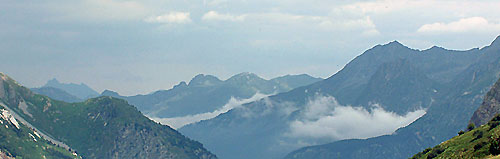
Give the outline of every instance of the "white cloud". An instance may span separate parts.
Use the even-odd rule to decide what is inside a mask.
[[[221,14],[215,11],[209,11],[202,16],[202,20],[209,21],[234,21],[232,22],[240,21],[244,21],[246,16],[247,15],[237,15],[239,16],[228,14]]]
[[[175,24],[182,24],[191,23],[192,21],[190,17],[190,13],[188,12],[172,12],[162,15],[150,17],[144,20],[147,22],[152,23],[156,23]]]
[[[231,98],[225,105],[218,109],[212,112],[203,113],[199,114],[185,116],[181,117],[169,118],[163,118],[149,117],[153,120],[170,126],[175,129],[178,129],[186,125],[204,120],[206,120],[214,118],[219,115],[237,107],[239,107],[243,104],[259,100],[268,96],[270,95],[260,94],[262,93],[256,93],[255,95],[250,98],[246,99],[239,99],[231,97]]]
[[[370,110],[360,107],[346,106],[340,105],[333,97],[325,96],[317,96],[316,98],[308,102],[305,109],[302,113],[300,118],[290,123],[290,132],[286,134],[286,136],[304,138],[326,138],[336,140],[358,138],[368,138],[392,133],[397,129],[408,125],[425,114],[425,110],[418,110],[410,112],[403,116],[398,115],[392,112],[385,111],[382,107],[376,105]]]
[[[472,17],[470,18],[463,18],[457,21],[452,22],[448,23],[440,23],[426,24],[422,26],[418,29],[418,32],[424,33],[431,32],[489,32],[500,31],[500,24],[497,24],[491,23],[486,19],[482,17]]]
[[[359,32],[368,35],[376,35],[378,32],[376,26],[373,22],[370,17],[366,16],[359,16],[347,17],[344,15],[320,16],[308,15],[304,15],[284,13],[261,13],[257,14],[250,14],[248,19],[251,19],[257,22],[265,22],[270,25],[276,25],[280,26],[287,25],[295,26],[299,28],[308,29],[318,29],[324,31],[333,31],[362,30]]]

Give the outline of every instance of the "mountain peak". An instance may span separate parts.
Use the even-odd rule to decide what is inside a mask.
[[[385,45],[386,46],[405,46],[399,42],[400,41],[395,40]]]
[[[188,85],[191,86],[211,86],[219,83],[222,82],[221,80],[216,77],[212,75],[210,75],[198,74],[190,81]]]
[[[105,96],[118,97],[120,96],[119,93],[118,93],[114,91],[108,90],[107,89],[105,90],[101,93],[101,96]]]
[[[447,50],[445,48],[437,46],[433,46],[430,48],[422,51],[428,51],[441,50]]]
[[[231,77],[230,79],[243,78],[250,79],[257,78],[261,79],[259,78],[262,78],[257,75],[253,73],[249,72],[243,72],[238,74],[237,74]]]
[[[60,83],[56,78],[52,78],[54,79],[49,80],[46,85],[55,84],[60,84]]]
[[[183,88],[187,87],[187,86],[186,82],[183,81],[173,87],[174,89],[179,88]]]

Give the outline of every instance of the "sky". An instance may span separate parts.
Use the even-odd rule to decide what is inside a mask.
[[[54,77],[65,83],[84,83],[100,92],[106,89],[114,90],[123,95],[145,94],[159,89],[168,89],[182,81],[188,81],[197,74],[211,74],[223,79],[242,72],[253,72],[267,79],[283,75],[308,73],[313,76],[327,78],[335,73],[351,60],[373,46],[396,40],[412,48],[425,49],[435,45],[451,49],[460,50],[486,46],[500,34],[500,1],[494,0],[363,0],[359,1],[345,0],[285,0],[148,0],[71,0],[32,1],[20,0],[0,0],[0,70],[27,87],[39,87]]]

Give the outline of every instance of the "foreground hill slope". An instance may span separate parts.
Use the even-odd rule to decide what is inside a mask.
[[[419,159],[442,158],[494,158],[494,157],[498,158],[500,154],[500,116],[497,115],[490,121],[486,124],[472,130],[459,135],[436,146],[432,148],[428,148],[423,151],[416,154],[411,159]]]
[[[10,112],[0,105],[0,158],[4,159],[17,158],[40,159],[44,158],[53,159],[67,159],[80,158],[80,157],[65,149],[54,145],[50,142],[41,137],[36,131],[29,128],[22,123],[18,122],[13,116]]]
[[[16,113],[41,131],[66,144],[75,150],[85,158],[150,158],[195,159],[212,159],[217,157],[203,148],[202,144],[187,138],[170,127],[161,125],[150,120],[144,116],[134,107],[123,100],[110,97],[102,97],[90,99],[84,102],[78,103],[67,103],[51,99],[45,96],[39,95],[20,85],[12,79],[5,75],[0,73],[0,100],[8,107]]]

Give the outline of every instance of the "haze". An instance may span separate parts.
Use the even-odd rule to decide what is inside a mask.
[[[162,1],[145,0],[141,1],[95,0],[65,1],[61,0],[43,1],[18,1],[0,0],[0,46],[2,57],[0,69],[28,87],[38,87],[54,77],[63,82],[85,83],[97,90],[111,89],[125,95],[151,92],[160,89],[167,89],[182,81],[186,81],[200,73],[215,75],[223,79],[241,72],[252,72],[269,79],[280,75],[305,73],[318,77],[328,77],[340,69],[350,60],[372,46],[396,40],[413,48],[426,49],[435,44],[446,48],[463,49],[488,45],[500,30],[500,2],[492,0],[471,1],[463,0],[452,1],[420,0],[332,1],[324,0],[302,1],[293,0],[283,1],[244,0]]]

